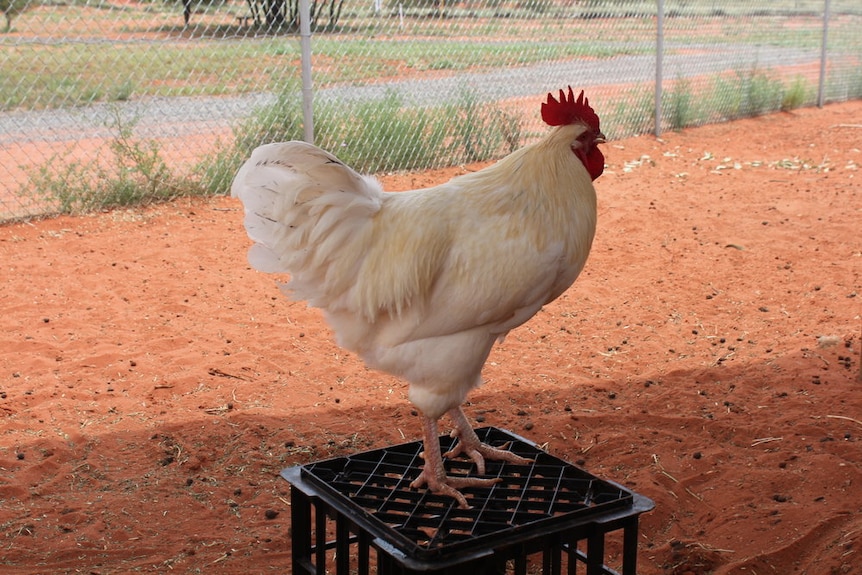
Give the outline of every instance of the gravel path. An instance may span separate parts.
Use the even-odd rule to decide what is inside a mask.
[[[142,137],[178,137],[211,133],[228,129],[247,116],[255,109],[275,102],[274,94],[257,93],[233,97],[202,97],[152,98],[120,103],[109,103],[65,109],[0,113],[0,147],[31,142],[71,141],[86,138],[108,138],[114,135],[115,115],[119,113],[122,121],[127,124],[134,123],[136,134]],[[655,55],[648,54],[620,56],[606,59],[575,60],[426,79],[408,79],[401,82],[359,86],[333,87],[319,90],[315,95],[318,100],[358,101],[380,98],[394,89],[410,104],[427,105],[441,102],[441,94],[456,94],[466,83],[482,98],[490,100],[530,96],[542,91],[571,84],[582,88],[604,85],[648,83],[655,79]],[[768,46],[730,45],[687,46],[684,53],[669,53],[664,56],[664,77],[668,79],[714,74],[721,71],[747,70],[753,67],[771,68],[816,63],[820,57],[817,51]]]

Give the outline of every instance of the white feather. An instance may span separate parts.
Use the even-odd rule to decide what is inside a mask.
[[[287,289],[295,299],[307,299],[313,305],[324,307],[343,293],[350,285],[350,273],[360,262],[350,244],[370,233],[371,217],[380,209],[383,192],[376,180],[360,175],[326,152],[303,142],[268,144],[257,148],[235,177],[231,193],[243,202],[245,213],[244,223],[249,236],[255,243],[248,254],[249,264],[263,272],[292,274]],[[330,270],[340,270],[337,275]]]

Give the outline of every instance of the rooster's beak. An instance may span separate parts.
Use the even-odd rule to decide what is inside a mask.
[[[596,144],[602,144],[607,143],[607,141],[606,137],[602,132],[598,132],[595,137],[594,142]]]

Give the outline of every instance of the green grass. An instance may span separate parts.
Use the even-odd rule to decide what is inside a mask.
[[[278,90],[287,77],[298,74],[299,44],[295,37],[284,38],[240,39],[221,42],[169,42],[156,45],[131,43],[108,46],[84,44],[28,45],[4,52],[0,65],[0,77],[7,79],[0,83],[0,110],[51,108],[82,105],[98,101],[114,101],[147,96],[214,96]],[[398,77],[404,74],[440,70],[485,69],[580,57],[609,57],[619,52],[604,47],[575,43],[560,45],[523,41],[501,44],[488,44],[467,40],[456,42],[441,40],[416,42],[358,39],[349,40],[323,37],[314,41],[315,81],[318,85],[347,82],[356,83],[378,81],[382,77]]]
[[[654,84],[650,84],[629,89],[609,102],[606,108],[608,112],[601,123],[603,131],[609,139],[625,138],[650,132],[654,130],[655,101]]]
[[[316,140],[320,146],[333,152],[349,165],[363,172],[376,173],[401,169],[426,169],[434,166],[443,151],[448,125],[447,119],[441,114],[418,108],[406,108],[397,94],[392,92],[380,101],[358,103],[348,111],[340,107],[331,105],[321,107],[316,129]]]
[[[778,111],[788,111],[814,103],[816,90],[809,80],[800,75],[783,79],[771,70],[754,68],[700,79],[679,78],[666,84],[662,94],[662,128],[678,131],[688,127],[760,115]],[[611,139],[621,138],[654,131],[654,86],[635,87],[615,97],[605,104],[606,113],[602,117],[603,129]],[[862,73],[859,88],[862,93]]]
[[[691,82],[684,78],[677,78],[670,88],[670,89],[663,92],[663,100],[662,105],[665,117],[669,123],[671,130],[680,130],[685,127],[696,123],[697,114],[696,103],[691,88]]]
[[[283,81],[281,74],[295,73],[287,64],[299,56],[299,46],[295,45],[295,54],[284,54],[284,49],[295,44],[275,39],[268,39],[256,44],[250,42],[226,43],[211,42],[148,44],[135,43],[111,45],[70,43],[51,46],[39,45],[24,45],[12,50],[4,50],[0,65],[0,109],[7,110],[19,108],[30,109],[54,108],[86,104],[96,101],[122,101],[132,96],[215,96],[271,89]],[[262,74],[260,70],[274,70]]]
[[[163,201],[183,196],[207,194],[206,190],[194,179],[177,176],[168,166],[162,155],[159,145],[153,140],[139,140],[132,135],[134,123],[124,124],[117,112],[108,127],[115,129],[117,134],[110,143],[111,161],[107,167],[96,167],[92,164],[72,161],[66,162],[64,157],[55,157],[41,165],[30,177],[30,185],[20,193],[28,199],[33,199],[47,213],[84,213],[99,209],[121,207]]]
[[[782,99],[780,107],[782,111],[789,111],[801,107],[814,101],[815,99],[815,91],[802,76],[796,76],[791,83],[785,85],[785,90]]]
[[[714,93],[717,97],[714,101],[714,108],[724,119],[729,120],[760,115],[780,109],[784,94],[784,86],[782,81],[771,72],[754,68],[750,70],[737,72],[734,76],[727,78],[720,76],[716,79]]]
[[[390,171],[415,170],[493,159],[509,153],[523,144],[522,119],[479,100],[470,90],[463,88],[453,103],[429,108],[406,107],[397,94],[392,91],[380,100],[360,103],[349,108],[327,103],[318,104],[315,114],[315,143],[338,156],[345,163],[361,173],[378,173]],[[202,187],[213,193],[221,193],[227,190],[237,169],[256,146],[269,142],[301,139],[303,130],[300,93],[295,87],[288,85],[280,94],[276,104],[258,110],[236,130],[234,143],[222,146],[216,154],[200,163],[196,169]]]
[[[111,157],[107,167],[95,167],[57,157],[45,163],[32,174],[25,194],[38,190],[36,201],[47,213],[81,213],[93,210],[156,202],[183,196],[227,192],[238,168],[256,146],[267,142],[300,139],[302,134],[300,94],[290,83],[281,93],[276,103],[258,110],[236,130],[234,143],[222,145],[216,153],[200,162],[191,175],[179,176],[169,168],[156,141],[137,140],[133,135],[134,122],[124,124],[117,113],[109,126],[117,132],[110,145]],[[463,89],[455,104],[425,109],[405,107],[396,94],[391,93],[379,101],[362,103],[351,109],[323,104],[316,115],[318,145],[335,153],[342,160],[361,173],[376,173],[393,170],[424,169],[446,164],[487,160],[509,153],[521,145],[521,120],[478,99],[471,91]]]
[[[296,34],[244,36],[247,32],[229,24],[233,8],[213,9],[215,25],[197,27],[187,34],[176,23],[179,12],[155,13],[174,25],[152,25],[152,12],[97,10],[74,5],[53,11],[28,13],[28,19],[38,13],[52,41],[15,44],[0,36],[0,110],[53,108],[152,96],[216,96],[278,91],[286,79],[299,74],[299,42]],[[402,30],[395,19],[370,18],[360,10],[344,18],[345,34],[318,34],[313,38],[315,84],[319,87],[333,84],[378,82],[382,79],[442,71],[481,70],[584,58],[607,58],[650,51],[655,32],[653,18],[638,16],[640,9],[655,9],[650,2],[630,2],[625,5],[631,17],[607,19],[597,25],[594,20],[570,17],[578,10],[566,8],[567,17],[561,18],[556,12],[538,11],[535,18],[494,17],[495,11],[465,10],[462,17],[429,18],[427,10],[421,12],[422,18],[407,18]],[[817,16],[806,17],[804,27],[788,27],[783,16],[758,16],[755,21],[741,17],[747,6],[723,3],[724,18],[710,20],[719,28],[704,30],[702,18],[670,17],[666,23],[668,41],[683,47],[690,44],[746,43],[819,48],[821,30]],[[833,49],[854,48],[858,45],[855,20],[836,18],[829,31]],[[703,14],[710,2],[686,2],[692,14]],[[104,20],[105,32],[84,28],[79,22]],[[134,37],[118,41],[112,39],[119,30]]]
[[[382,78],[398,78],[404,75],[440,70],[457,71],[494,69],[504,67],[524,66],[536,63],[581,58],[608,58],[619,55],[636,53],[633,49],[577,42],[558,43],[517,41],[491,42],[484,39],[463,39],[458,41],[431,39],[407,41],[401,40],[337,39],[323,37],[315,40],[313,45],[316,58],[314,77],[318,84],[378,82]]]
[[[284,84],[275,103],[258,109],[235,129],[234,138],[198,164],[190,175],[178,176],[168,166],[157,143],[132,137],[134,122],[123,125],[118,112],[109,126],[118,133],[110,144],[111,159],[107,167],[98,168],[57,158],[47,162],[32,175],[29,190],[38,189],[37,202],[51,212],[72,213],[165,200],[181,196],[225,193],[240,165],[258,145],[269,142],[302,139],[303,123],[300,91],[295,81]],[[388,92],[384,98],[347,107],[330,102],[318,103],[315,115],[316,143],[361,173],[414,170],[494,159],[512,152],[524,143],[523,119],[480,100],[473,91],[463,87],[451,103],[427,108],[407,107],[396,92]],[[813,91],[803,77],[796,77],[787,84],[768,71],[755,69],[713,78],[708,93],[696,93],[689,79],[677,79],[663,95],[663,123],[676,130],[722,117],[727,119],[758,115],[780,109],[791,109],[809,102]],[[652,89],[638,87],[621,96],[603,122],[608,132],[623,136],[648,131],[652,125]]]

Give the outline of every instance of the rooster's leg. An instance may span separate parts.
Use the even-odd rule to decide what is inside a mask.
[[[423,458],[425,463],[420,474],[411,484],[411,488],[419,488],[425,485],[434,493],[450,496],[457,500],[460,507],[465,508],[469,507],[465,498],[458,490],[459,488],[472,487],[486,487],[501,481],[497,479],[486,479],[470,477],[450,477],[446,475],[439,440],[439,434],[436,420],[423,416],[423,423],[424,449]]]
[[[452,437],[457,437],[459,440],[455,447],[443,456],[451,458],[463,453],[472,459],[476,465],[477,471],[480,475],[485,474],[485,459],[503,461],[519,465],[523,465],[532,462],[532,460],[524,458],[506,450],[495,448],[481,442],[459,406],[447,412],[453,421],[455,428],[452,433]]]

